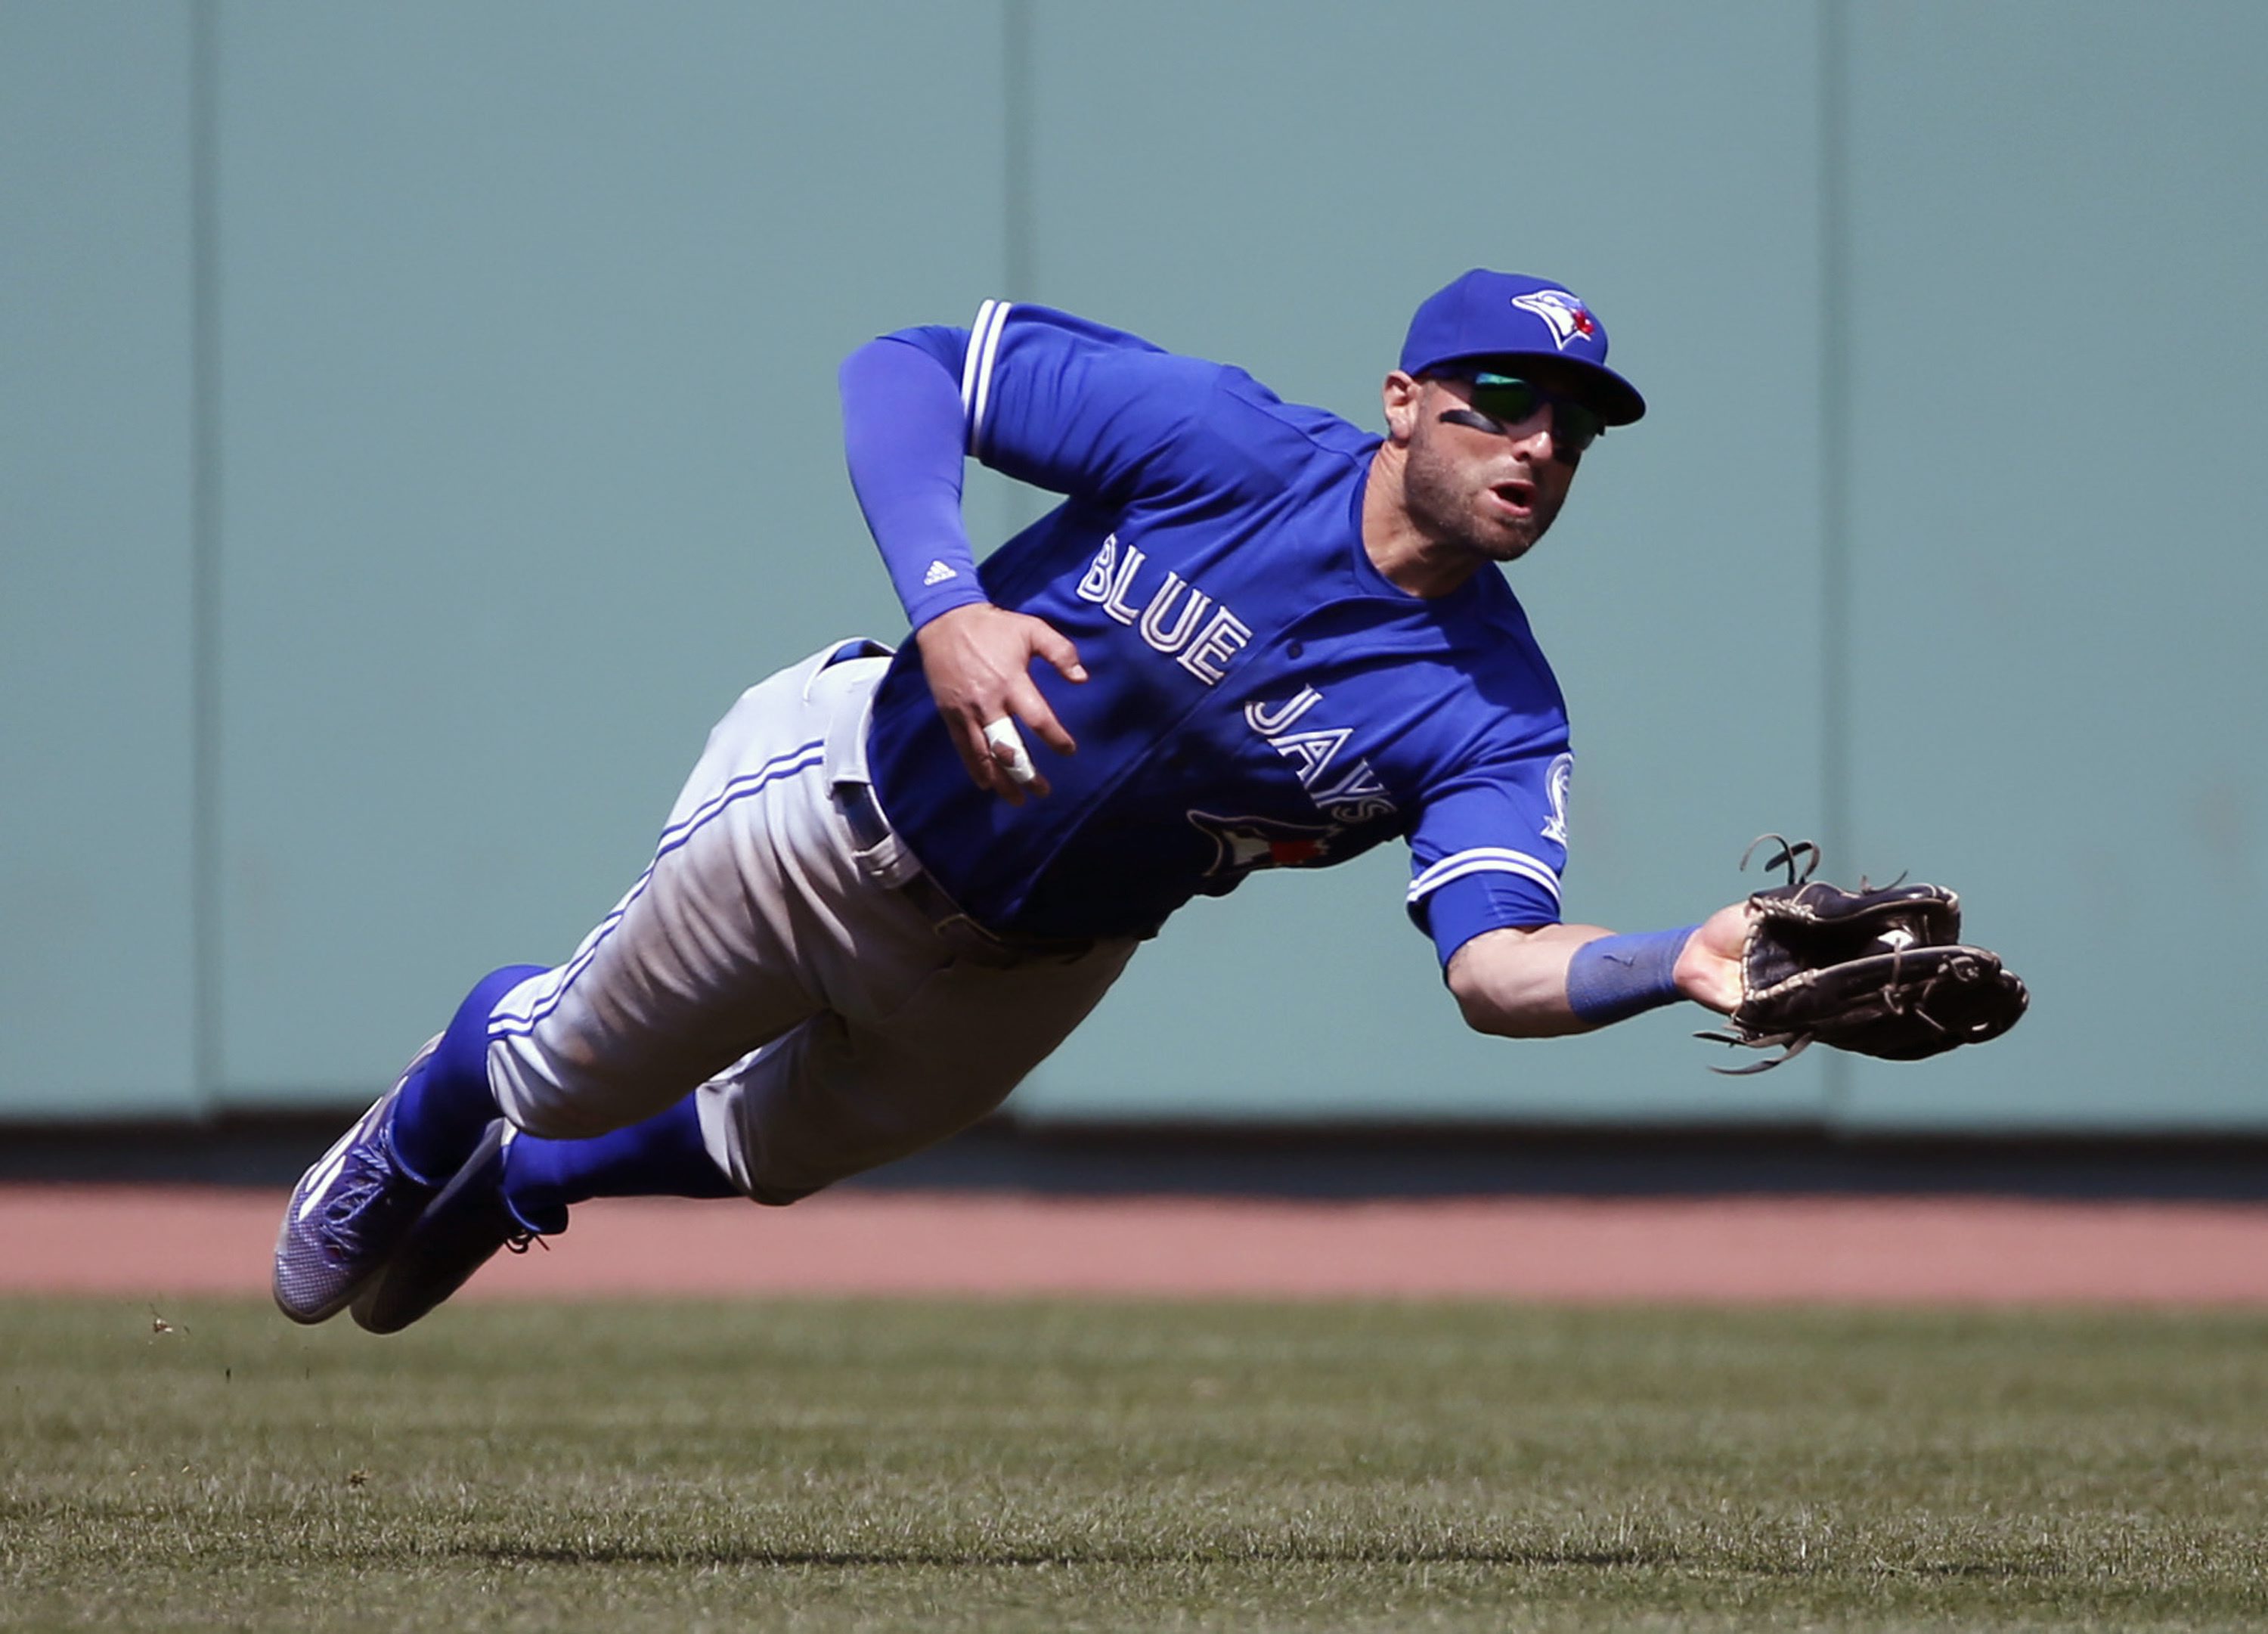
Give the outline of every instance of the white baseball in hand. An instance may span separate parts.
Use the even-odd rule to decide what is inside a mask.
[[[1035,780],[1037,774],[1015,723],[1012,718],[1004,717],[985,725],[983,730],[987,745],[996,749],[1005,748],[1011,757],[1004,765],[1011,780],[1019,784],[1029,784]]]

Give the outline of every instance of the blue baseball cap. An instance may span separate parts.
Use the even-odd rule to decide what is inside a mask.
[[[1425,301],[1413,316],[1398,366],[1413,376],[1495,359],[1545,358],[1556,367],[1538,372],[1545,386],[1562,386],[1596,410],[1609,425],[1626,425],[1642,417],[1646,408],[1641,394],[1623,377],[1605,366],[1609,343],[1605,328],[1582,300],[1558,284],[1530,276],[1478,269],[1469,271]]]

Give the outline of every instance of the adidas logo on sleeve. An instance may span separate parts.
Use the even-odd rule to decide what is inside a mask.
[[[960,576],[954,568],[941,560],[932,560],[923,579],[924,587],[932,586]]]

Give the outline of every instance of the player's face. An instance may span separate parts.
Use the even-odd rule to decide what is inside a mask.
[[[1475,552],[1494,562],[1519,559],[1547,533],[1565,501],[1581,453],[1558,429],[1559,409],[1550,401],[1535,403],[1521,419],[1498,418],[1486,411],[1492,407],[1505,412],[1495,397],[1466,379],[1430,378],[1406,386],[1409,430],[1403,478],[1404,502],[1418,531],[1450,549]]]

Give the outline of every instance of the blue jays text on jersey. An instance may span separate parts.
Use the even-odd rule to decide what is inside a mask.
[[[1079,752],[1043,757],[1053,794],[1014,807],[971,784],[930,696],[914,650],[901,651],[876,694],[868,751],[876,798],[932,878],[975,919],[1003,933],[1054,938],[1149,935],[1194,894],[1226,893],[1259,867],[1332,865],[1398,835],[1412,848],[1410,914],[1432,935],[1442,960],[1482,930],[1557,922],[1569,749],[1565,702],[1517,600],[1499,573],[1480,572],[1447,596],[1421,600],[1388,583],[1370,561],[1360,537],[1364,486],[1381,439],[1323,410],[1285,404],[1239,369],[1167,353],[1132,335],[1043,307],[987,303],[972,330],[929,327],[887,338],[924,352],[961,382],[968,451],[1004,473],[1067,496],[1064,504],[990,555],[979,571],[983,594],[997,605],[1043,618],[1074,641],[1092,679],[1074,686],[1039,666],[1035,678]]]

